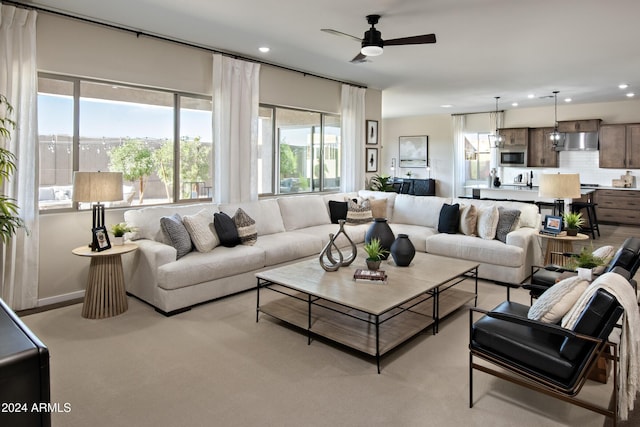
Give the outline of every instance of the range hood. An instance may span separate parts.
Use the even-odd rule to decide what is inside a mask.
[[[556,147],[556,151],[594,151],[598,150],[598,144],[599,136],[598,132],[571,132],[561,134],[561,138]]]

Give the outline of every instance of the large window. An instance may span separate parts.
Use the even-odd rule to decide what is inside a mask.
[[[491,157],[488,133],[465,133],[465,156],[464,160],[465,170],[465,175],[467,183],[478,183],[476,182],[486,183],[490,173],[490,161]]]
[[[340,136],[340,116],[323,113],[270,106],[261,106],[260,111],[259,174],[260,178],[259,193],[264,194],[274,193],[281,194],[338,190],[340,186],[341,143]]]
[[[212,155],[211,102],[208,98],[123,85],[52,76],[41,76],[39,80],[38,111],[40,150],[40,209],[71,207],[72,171],[120,171],[124,176],[123,200],[109,203],[110,206],[120,206],[165,203],[183,199],[211,198],[212,181],[210,173]]]

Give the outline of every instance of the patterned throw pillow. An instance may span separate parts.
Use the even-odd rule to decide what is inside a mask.
[[[348,209],[347,213],[346,224],[354,225],[358,224],[362,224],[371,222],[373,218],[370,204],[369,200],[363,200],[361,204],[358,204],[350,200],[348,202]]]
[[[240,208],[238,208],[232,219],[237,229],[238,234],[240,241],[243,245],[254,245],[257,240],[257,230],[255,220],[252,219],[245,211]]]
[[[577,301],[590,283],[577,276],[572,276],[561,281],[552,286],[540,296],[530,308],[528,312],[528,318],[532,320],[537,320],[548,323],[558,323],[569,311]]]
[[[192,243],[189,234],[182,221],[180,215],[176,213],[175,215],[162,217],[160,221],[161,228],[169,244],[177,250],[177,260],[192,251]]]
[[[213,216],[207,209],[203,209],[193,215],[184,215],[182,219],[184,225],[187,230],[194,245],[199,252],[209,252],[219,245],[220,243],[213,226]]]
[[[498,217],[498,221],[496,231],[496,239],[502,241],[500,242],[506,243],[506,238],[507,234],[516,229],[520,215],[520,210],[514,209],[506,209],[500,206],[498,209],[499,214]]]

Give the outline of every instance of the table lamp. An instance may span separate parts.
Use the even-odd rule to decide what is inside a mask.
[[[123,199],[123,176],[121,172],[97,172],[74,172],[73,183],[73,202],[87,202],[92,203],[93,212],[92,231],[99,227],[105,227],[105,222],[104,205],[100,202],[119,201]],[[94,236],[90,245],[93,251],[97,251],[97,242]]]
[[[539,197],[550,198],[554,198],[554,215],[562,215],[564,210],[564,199],[573,199],[581,197],[579,174],[541,174],[539,177]]]

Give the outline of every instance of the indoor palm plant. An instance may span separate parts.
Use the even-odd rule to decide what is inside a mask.
[[[4,186],[5,180],[9,180],[16,168],[15,161],[16,159],[14,154],[4,147],[6,141],[8,141],[11,135],[11,130],[15,128],[15,122],[8,117],[13,113],[13,108],[5,96],[0,94],[0,187],[4,193]],[[24,228],[24,221],[18,215],[19,208],[13,199],[2,193],[0,196],[0,238],[4,244],[14,235],[19,228]]]
[[[366,263],[369,270],[377,270],[379,267],[383,256],[389,253],[384,247],[382,247],[380,239],[376,238],[372,238],[369,242],[365,244],[363,248],[367,255]]]
[[[584,218],[582,217],[582,213],[578,212],[567,212],[563,214],[563,219],[566,229],[568,236],[573,236],[577,235],[578,230],[584,223]]]

